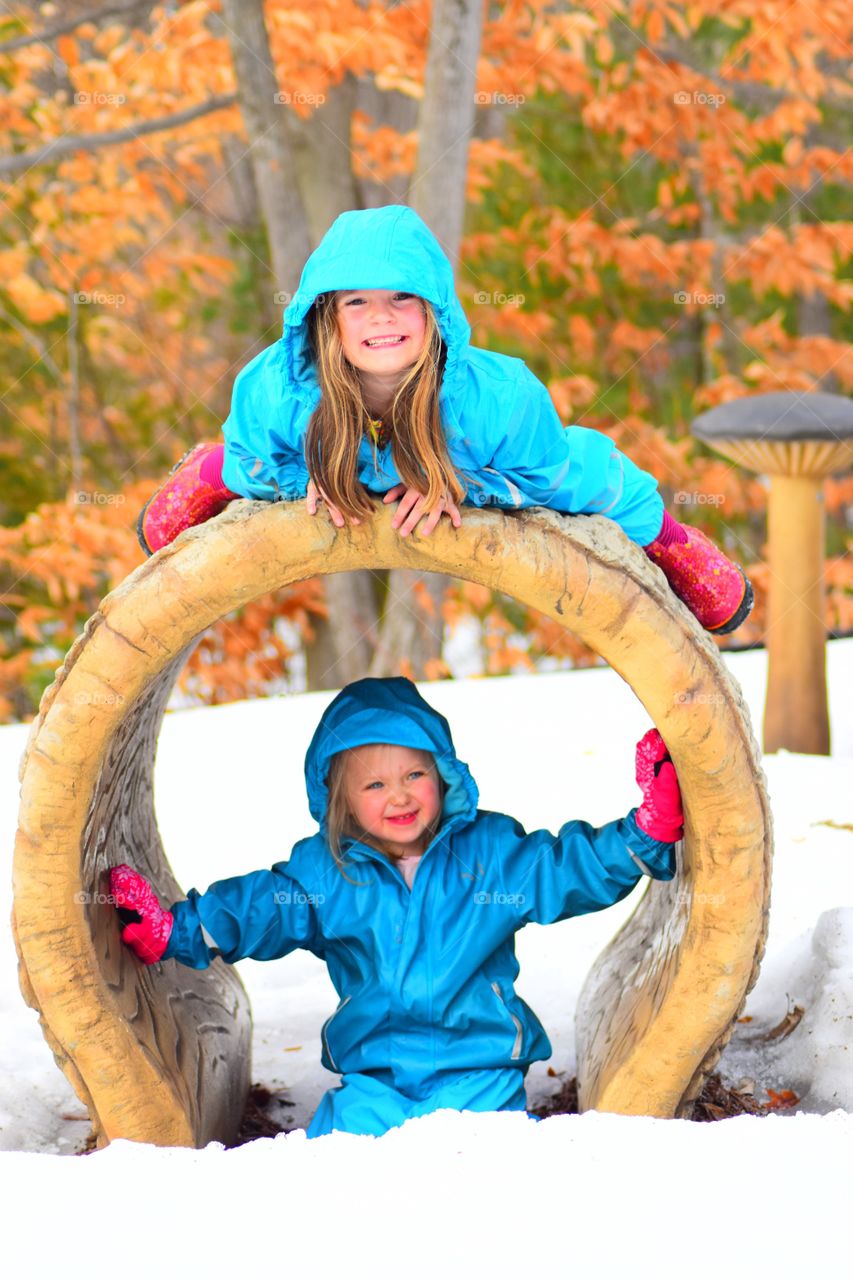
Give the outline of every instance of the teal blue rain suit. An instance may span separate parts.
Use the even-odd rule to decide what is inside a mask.
[[[540,505],[566,513],[595,513],[613,519],[634,542],[646,547],[660,532],[664,508],[655,479],[624,456],[604,433],[574,425],[563,428],[547,389],[521,360],[470,346],[470,327],[455,292],[452,267],[433,234],[414,211],[402,205],[345,213],[338,217],[304,267],[298,290],[284,312],[283,336],[247,364],[235,380],[231,411],[223,427],[225,439],[224,482],[233,492],[249,498],[293,500],[305,497],[309,477],[304,454],[307,426],[320,395],[305,319],[318,294],[340,289],[381,289],[410,292],[426,299],[434,308],[446,351],[439,398],[449,455],[464,485],[471,476],[465,503],[517,509]],[[359,480],[370,492],[385,493],[400,481],[388,446],[375,457],[370,441],[362,440],[358,461]]]
[[[636,826],[634,811],[597,829],[582,821],[568,821],[556,835],[541,829],[528,834],[513,817],[477,809],[478,792],[467,766],[456,757],[448,722],[424,701],[410,680],[364,679],[345,688],[326,709],[307,753],[305,769],[310,808],[321,830],[296,844],[289,860],[264,870],[221,881],[173,906],[174,924],[165,957],[202,969],[217,955],[232,963],[246,956],[269,961],[304,947],[325,961],[340,1002],[322,1029],[322,1065],[342,1076],[340,1086],[327,1091],[309,1128],[309,1138],[336,1130],[379,1135],[408,1118],[444,1108],[485,1111],[525,1109],[524,1077],[530,1063],[550,1057],[551,1044],[538,1018],[516,992],[515,934],[529,922],[545,924],[602,909],[624,898],[645,874],[664,881],[675,875],[674,845],[655,840]],[[446,786],[440,828],[418,864],[412,889],[387,857],[358,840],[343,841],[348,879],[339,870],[326,843],[327,775],[332,755],[345,749],[381,741],[431,752]]]

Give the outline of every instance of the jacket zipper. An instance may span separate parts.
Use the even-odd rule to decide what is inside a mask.
[[[514,1014],[509,1009],[503,996],[500,986],[497,982],[492,982],[491,985],[503,1007],[512,1019],[516,1029],[516,1035],[511,1055],[511,1059],[516,1059],[520,1056],[522,1043],[523,1029],[520,1019]]]
[[[321,1036],[325,1051],[329,1061],[332,1065],[332,1070],[339,1073],[339,1069],[330,1051],[327,1035],[332,1022],[337,1015],[350,1000],[351,996],[348,995],[338,1006],[327,1022],[321,1029]]]

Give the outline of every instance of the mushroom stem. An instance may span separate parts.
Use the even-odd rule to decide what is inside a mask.
[[[767,641],[768,659],[768,679],[764,723],[764,750],[768,753],[783,749],[802,753],[828,755],[830,743],[826,683],[826,659],[825,594],[823,568],[825,529],[825,511],[821,482],[811,476],[772,475],[768,509],[768,532],[771,585],[768,595]]]
[[[716,406],[693,421],[693,433],[732,460],[771,477],[768,517],[768,563],[770,575],[767,628],[768,686],[764,725],[764,745],[767,753],[783,748],[803,753],[828,754],[830,734],[826,691],[824,585],[824,502],[821,484],[826,476],[849,468],[853,460],[853,402],[847,397],[818,392],[793,391],[751,395]]]

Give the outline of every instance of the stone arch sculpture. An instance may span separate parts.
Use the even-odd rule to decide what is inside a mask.
[[[771,847],[769,807],[755,742],[742,698],[714,645],[669,589],[660,571],[609,520],[536,510],[516,513],[466,509],[461,530],[440,526],[430,538],[398,537],[383,506],[361,527],[337,531],[325,516],[309,517],[302,505],[238,502],[215,520],[190,531],[139,568],[101,603],[44,696],[21,767],[21,805],[14,866],[14,923],[24,997],[36,1010],[55,1058],[88,1108],[99,1145],[118,1137],[167,1145],[199,1146],[235,1136],[249,1083],[251,1020],[248,999],[235,973],[220,960],[199,973],[169,961],[146,969],[120,944],[117,917],[105,899],[107,868],[127,860],[146,872],[164,901],[182,896],[160,842],[153,805],[152,774],[159,725],[173,684],[198,637],[217,620],[271,589],[314,575],[368,567],[437,571],[486,585],[536,607],[583,639],[629,683],[669,745],[682,785],[687,826],[674,882],[650,882],[634,913],[594,964],[576,1010],[580,1108],[666,1117],[687,1115],[756,978],[766,933]]]

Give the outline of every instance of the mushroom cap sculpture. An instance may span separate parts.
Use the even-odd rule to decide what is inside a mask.
[[[767,620],[768,684],[764,724],[764,750],[770,752],[782,748],[812,754],[829,754],[829,728],[825,664],[824,556],[825,528],[822,482],[824,477],[853,465],[853,402],[844,397],[825,393],[780,392],[747,397],[718,406],[693,420],[692,433],[734,462],[771,477],[768,511],[768,557],[771,576]]]

